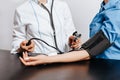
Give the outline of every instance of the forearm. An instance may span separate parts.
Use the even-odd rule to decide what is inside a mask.
[[[40,55],[32,57],[28,57],[28,56],[27,52],[23,53],[23,58],[20,57],[21,62],[25,65],[28,66],[33,66],[41,64],[57,63],[62,62],[63,63],[68,62],[72,62],[86,60],[90,59],[90,57],[88,53],[86,52],[88,51],[83,50],[81,51],[75,51],[63,54],[54,56],[52,56]]]
[[[80,51],[75,51],[63,54],[59,55],[53,56],[48,57],[48,63],[52,63],[61,62],[72,62],[84,60],[90,59],[90,57],[88,53],[86,52],[88,51],[82,50]]]

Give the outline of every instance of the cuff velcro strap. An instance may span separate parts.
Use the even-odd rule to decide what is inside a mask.
[[[110,42],[105,35],[101,29],[98,33],[97,33],[91,38],[84,43],[81,48],[87,51],[91,57],[93,57],[97,55],[98,55],[111,46],[111,43]]]

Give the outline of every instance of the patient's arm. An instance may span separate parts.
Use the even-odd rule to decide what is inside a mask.
[[[82,50],[80,51],[75,51],[67,53],[54,56],[39,55],[38,56],[30,57],[28,56],[27,52],[25,53],[23,53],[23,58],[20,57],[21,62],[26,66],[33,66],[41,64],[55,63],[64,62],[72,62],[86,60],[90,59],[90,57],[88,53],[86,52],[88,51]]]
[[[50,56],[49,58],[50,62],[49,60],[50,63],[59,62],[73,62],[77,61],[86,60],[90,59],[90,57],[87,51],[86,50],[82,50],[80,51],[75,51],[67,53],[54,56]]]

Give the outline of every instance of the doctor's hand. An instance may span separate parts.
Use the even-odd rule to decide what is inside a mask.
[[[28,42],[28,40],[23,41],[21,42],[19,52],[24,52],[25,51],[29,52],[33,52],[35,47],[35,43],[32,41],[31,40],[31,44],[27,46],[26,45]]]
[[[69,46],[73,49],[79,49],[81,46],[81,42],[80,38],[77,38],[75,41],[75,36],[70,36],[69,39]]]
[[[23,58],[21,57],[19,57],[20,61],[26,66],[36,66],[37,65],[49,63],[48,56],[44,55],[39,55],[35,56],[31,57],[33,56],[28,56],[28,53],[27,52],[23,52]]]

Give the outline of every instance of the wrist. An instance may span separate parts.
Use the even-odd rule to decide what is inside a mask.
[[[50,64],[51,63],[55,63],[56,61],[55,56],[46,56],[45,61],[44,59],[45,63]]]
[[[23,50],[20,46],[17,50],[18,53],[23,52]]]

